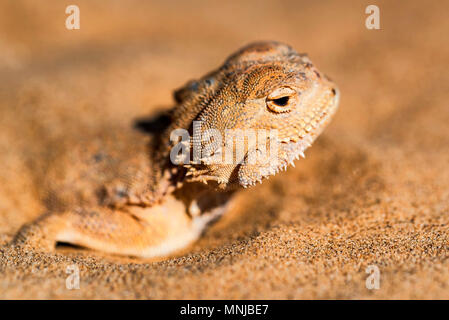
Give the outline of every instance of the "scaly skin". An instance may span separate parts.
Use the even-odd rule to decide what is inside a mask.
[[[148,141],[139,133],[132,130],[117,130],[118,134],[113,138],[113,130],[109,130],[104,139],[86,139],[82,147],[69,150],[74,163],[60,161],[57,176],[50,171],[47,179],[53,183],[48,192],[58,205],[49,206],[48,212],[35,221],[22,227],[12,242],[13,246],[30,246],[34,249],[52,250],[57,242],[65,242],[116,254],[144,257],[164,256],[187,246],[197,239],[209,224],[225,212],[236,191],[253,185],[285,168],[299,158],[320,134],[337,109],[339,95],[335,84],[315,68],[306,55],[298,53],[286,45],[274,42],[262,42],[249,45],[229,57],[221,67],[198,80],[189,82],[175,93],[176,106],[170,111],[168,126]],[[200,121],[202,135],[209,129],[215,129],[224,137],[227,129],[276,130],[278,136],[271,136],[266,143],[278,145],[278,153],[268,155],[268,161],[248,162],[250,157],[260,153],[260,146],[247,139],[241,163],[210,163],[204,156],[199,163],[174,164],[170,158],[170,152],[177,143],[170,140],[170,133],[176,129],[185,129],[192,133],[193,121]],[[210,156],[218,154],[222,160],[226,144],[214,140],[205,144],[195,135],[186,144],[192,149],[195,144]],[[64,179],[56,183],[61,171],[65,172]]]

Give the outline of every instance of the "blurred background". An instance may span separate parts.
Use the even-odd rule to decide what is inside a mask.
[[[133,119],[172,107],[172,90],[219,66],[228,55],[247,43],[259,40],[275,40],[287,43],[300,52],[307,52],[317,67],[337,83],[341,92],[340,108],[333,122],[300,166],[247,193],[240,209],[215,227],[186,255],[163,262],[149,264],[101,256],[92,261],[84,252],[71,255],[88,275],[81,290],[70,292],[59,286],[66,255],[32,257],[38,265],[55,264],[44,273],[31,273],[33,266],[1,250],[0,297],[163,298],[449,298],[448,282],[449,118],[448,93],[449,86],[448,3],[441,1],[194,1],[0,0],[0,240],[5,244],[20,226],[46,210],[39,198],[41,176],[49,163],[38,160],[53,158],[59,139],[93,128],[105,128],[112,124],[129,126]],[[365,266],[371,263],[381,266],[384,279],[381,290],[370,291],[365,288]],[[80,8],[80,30],[67,30],[65,8],[73,3]],[[372,3],[380,8],[380,30],[367,30],[365,8]]]

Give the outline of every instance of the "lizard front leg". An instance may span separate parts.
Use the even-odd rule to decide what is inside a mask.
[[[210,222],[216,218],[217,214],[222,214],[215,209],[200,215],[192,217],[187,214],[185,203],[170,195],[162,204],[147,208],[132,206],[116,209],[100,207],[80,209],[58,213],[50,213],[44,215],[35,221],[23,227],[12,241],[13,246],[27,246],[50,252],[55,248],[56,243],[61,242],[72,244],[114,254],[142,257],[147,258],[165,256],[188,246],[200,236]]]

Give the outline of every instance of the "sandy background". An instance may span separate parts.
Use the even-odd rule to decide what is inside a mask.
[[[165,1],[35,1],[1,0],[0,8],[0,298],[286,298],[290,299],[343,298],[449,298],[449,86],[448,3],[441,1],[276,1]],[[341,107],[332,124],[296,166],[239,196],[240,206],[215,226],[186,253],[164,261],[155,262],[109,256],[85,250],[62,249],[55,254],[12,251],[3,246],[21,225],[39,215],[45,209],[40,201],[39,176],[46,169],[37,166],[39,157],[51,157],[57,140],[67,133],[108,124],[128,125],[136,118],[171,106],[173,89],[221,64],[227,55],[249,41],[271,39],[288,43],[301,52],[307,52],[320,70],[335,80],[341,91]],[[65,30],[65,6],[78,3],[81,11],[81,30]],[[364,7],[377,3],[381,11],[381,30],[366,30]],[[66,290],[66,267],[75,262],[81,271],[81,290]],[[365,288],[366,266],[377,265],[381,273],[380,290],[369,290]]]

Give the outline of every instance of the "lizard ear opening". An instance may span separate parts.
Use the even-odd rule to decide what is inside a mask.
[[[289,112],[292,108],[294,98],[297,94],[296,91],[289,87],[282,87],[275,90],[267,96],[266,102],[268,109],[274,112],[279,113]]]

